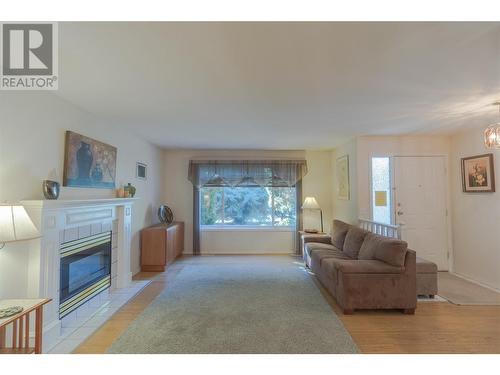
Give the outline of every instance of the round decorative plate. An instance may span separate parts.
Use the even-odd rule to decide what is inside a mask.
[[[23,311],[23,307],[19,306],[11,306],[11,307],[0,309],[0,319],[5,318],[7,318],[17,314]]]
[[[173,221],[173,214],[171,210],[168,206],[164,205],[161,205],[158,209],[158,217],[161,223],[167,224],[171,224]]]

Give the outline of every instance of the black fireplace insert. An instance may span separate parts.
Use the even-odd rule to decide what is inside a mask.
[[[69,313],[110,286],[111,274],[111,232],[105,232],[103,233],[64,243],[61,246],[60,275],[60,316],[61,318]]]

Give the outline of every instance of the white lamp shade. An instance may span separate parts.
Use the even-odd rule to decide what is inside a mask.
[[[319,204],[318,203],[314,197],[306,197],[303,203],[302,208],[302,209],[306,209],[319,210],[320,208]]]
[[[0,243],[12,242],[33,239],[41,236],[23,206],[0,206]]]

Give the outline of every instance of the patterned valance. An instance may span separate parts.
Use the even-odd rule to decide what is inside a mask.
[[[268,187],[290,187],[295,185],[307,172],[307,164],[305,160],[190,160],[188,178],[196,187],[208,186],[215,187],[231,186],[232,187],[240,186],[245,187],[255,186]]]

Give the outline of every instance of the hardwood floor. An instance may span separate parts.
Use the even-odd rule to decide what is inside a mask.
[[[141,272],[133,278],[137,280],[148,280],[155,279],[148,285],[135,297],[125,305],[104,324],[93,334],[85,341],[72,352],[79,354],[98,354],[105,353],[108,348],[123,332],[130,324],[155,298],[159,294],[167,287],[166,277],[166,273],[148,272]],[[172,272],[169,268],[170,274]]]
[[[343,322],[362,353],[500,353],[500,306],[460,306],[445,302],[419,302],[415,315],[405,315],[398,311],[356,311],[354,315],[344,315],[326,290],[315,280],[326,299]],[[143,291],[121,309],[97,331],[76,349],[73,353],[88,354],[105,353],[107,349],[121,334],[134,319],[148,306],[161,291],[168,287],[166,273],[139,273],[135,279],[154,279]],[[177,266],[168,269],[170,278],[183,267]]]
[[[340,318],[351,335],[362,353],[381,353],[400,354],[404,353],[421,354],[472,353],[500,353],[500,306],[460,306],[445,302],[419,302],[414,315],[406,315],[398,311],[357,311],[352,315],[343,315],[340,309],[334,300],[322,286],[315,280],[326,299]]]

